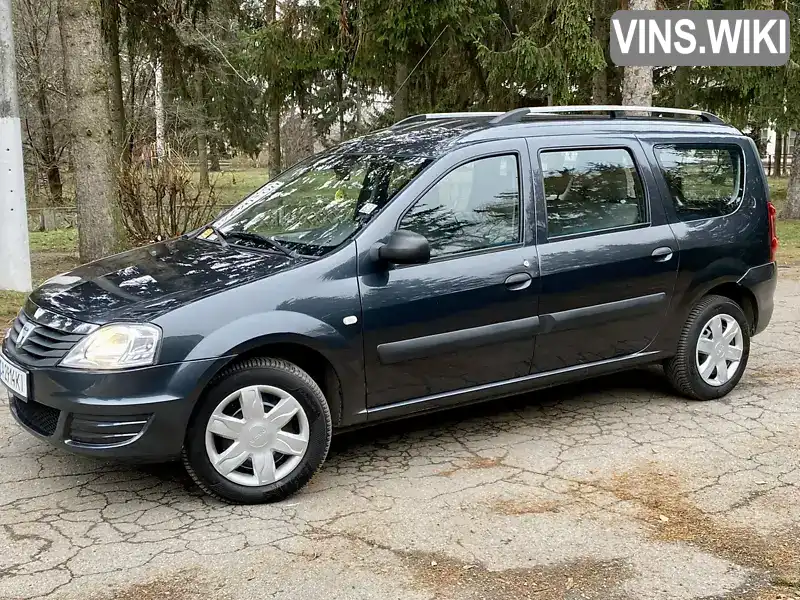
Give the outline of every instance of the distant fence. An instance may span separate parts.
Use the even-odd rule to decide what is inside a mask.
[[[769,154],[762,157],[764,168],[768,176],[775,175],[777,171],[775,157],[774,155]],[[782,175],[786,176],[791,172],[792,158],[792,154],[790,153],[783,157],[784,171]]]
[[[29,231],[50,231],[58,229],[71,228],[76,227],[77,221],[77,213],[75,207],[49,207],[45,208],[28,208],[28,223]],[[219,215],[235,206],[231,204],[221,204],[209,205],[205,205],[178,205],[177,209],[196,208],[198,209],[211,207],[215,209]]]
[[[28,208],[28,225],[29,231],[48,231],[58,229],[76,227],[76,209],[73,207],[59,207],[57,208]]]
[[[219,171],[228,171],[232,169],[233,165],[232,160],[219,160]],[[192,170],[196,170],[198,165],[198,161],[187,161],[186,165]],[[209,171],[210,169],[210,161],[209,163]]]

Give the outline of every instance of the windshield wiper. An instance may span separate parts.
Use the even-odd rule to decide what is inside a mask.
[[[257,233],[241,231],[232,231],[227,233],[227,238],[232,239],[240,239],[265,244],[273,249],[277,250],[290,258],[297,259],[301,257],[295,252],[273,239]]]

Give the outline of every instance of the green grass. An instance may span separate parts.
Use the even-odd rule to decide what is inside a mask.
[[[777,255],[779,264],[784,266],[789,265],[797,265],[800,261],[800,220],[779,220],[777,226],[777,230],[779,241],[779,246]]]
[[[219,205],[232,205],[238,203],[255,190],[264,185],[269,179],[268,174],[266,169],[246,169],[248,170],[228,171],[220,173],[211,173],[210,178],[214,186],[216,194],[216,200]]]
[[[2,338],[2,334],[9,325],[25,301],[27,294],[7,291],[0,291],[0,341]]]
[[[786,202],[788,183],[788,178],[773,178],[769,178],[769,181],[771,200],[773,202],[780,212]]]
[[[78,238],[76,229],[63,229],[54,231],[42,232],[32,232],[29,234],[30,240],[30,249],[32,253],[41,252],[77,253]]]
[[[30,232],[30,238],[31,260],[34,285],[38,285],[50,277],[72,269],[78,265],[77,248],[77,229],[66,229],[46,232]],[[9,322],[13,319],[24,302],[27,294],[18,292],[0,291],[0,332],[4,331]]]
[[[800,220],[779,219],[777,225],[777,231],[779,240],[778,259],[779,264],[786,266],[800,264]],[[769,182],[772,201],[780,215],[786,203],[788,178],[770,178]]]

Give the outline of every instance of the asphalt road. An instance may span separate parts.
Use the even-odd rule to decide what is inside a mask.
[[[754,340],[749,369],[736,391],[722,401],[695,404],[672,395],[657,369],[638,371],[347,435],[336,439],[327,463],[305,491],[280,505],[235,508],[202,497],[177,465],[134,468],[69,456],[27,435],[12,422],[6,400],[0,406],[0,598],[33,598],[162,600],[266,598],[579,599],[800,598],[800,283],[798,273],[782,271],[775,315],[769,330]]]

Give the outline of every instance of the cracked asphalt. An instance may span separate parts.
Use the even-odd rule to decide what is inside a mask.
[[[0,413],[0,598],[127,599],[353,598],[578,599],[800,598],[800,301],[800,272],[782,269],[773,321],[765,333],[753,340],[749,369],[737,389],[722,401],[698,403],[680,399],[669,391],[658,369],[646,369],[336,437],[327,463],[305,491],[282,503],[255,507],[227,506],[200,495],[177,464],[139,468],[75,457],[50,448],[17,428],[3,399]]]

